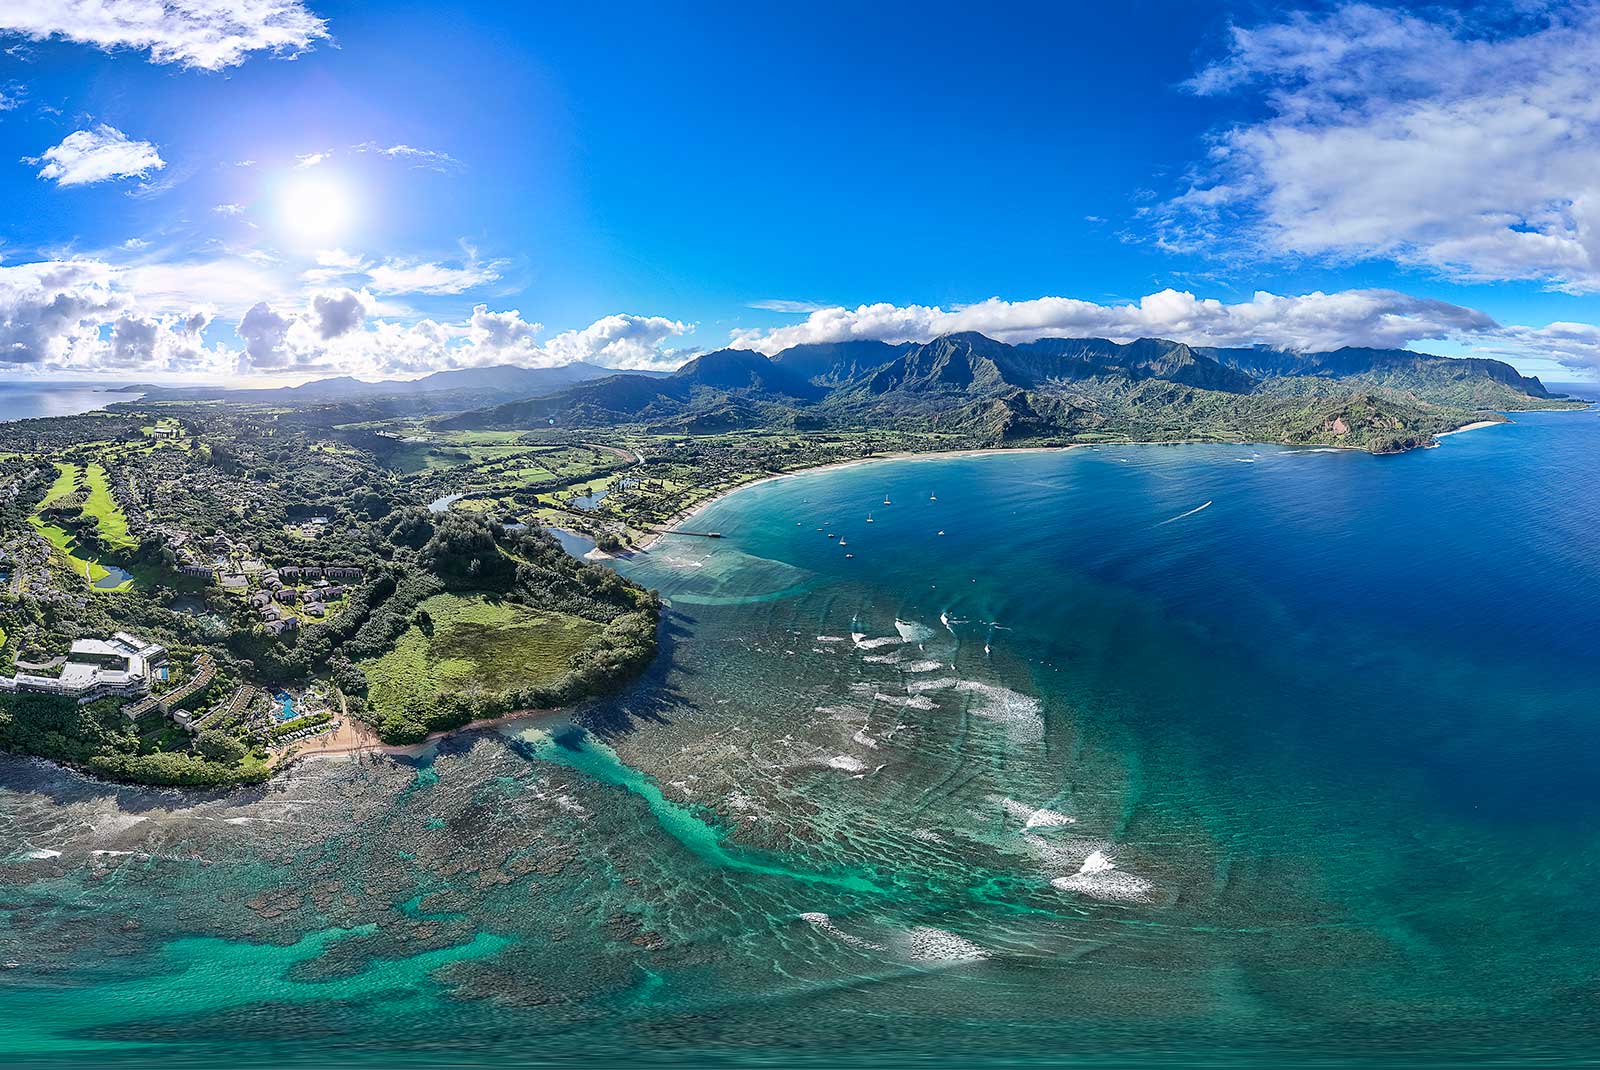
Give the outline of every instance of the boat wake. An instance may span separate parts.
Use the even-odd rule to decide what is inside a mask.
[[[1199,506],[1161,522],[1156,526],[1163,526],[1199,513],[1214,504],[1212,500],[1208,500]]]

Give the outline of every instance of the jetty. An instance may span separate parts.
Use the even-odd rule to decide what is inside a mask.
[[[659,531],[657,535],[682,535],[715,539],[719,539],[724,537],[721,532],[711,531],[695,531],[675,528]]]

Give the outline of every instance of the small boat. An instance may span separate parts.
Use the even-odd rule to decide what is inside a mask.
[[[885,506],[892,505],[891,501],[888,495],[886,493],[883,503]]]
[[[847,545],[846,539],[841,536],[837,545],[843,546]]]
[[[929,501],[938,501],[936,493],[930,492]]]
[[[850,559],[854,557],[853,553],[848,553],[844,556],[848,559]]]
[[[826,538],[832,539],[838,537],[832,532],[828,532]]]
[[[869,515],[866,519],[866,523],[872,523],[874,522],[872,514],[869,511]]]
[[[946,534],[944,530],[940,529],[937,533],[937,535],[942,536]]]

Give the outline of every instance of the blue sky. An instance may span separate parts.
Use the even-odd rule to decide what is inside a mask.
[[[23,0],[0,11],[0,375],[184,378],[417,375],[437,368],[499,362],[665,366],[730,342],[770,352],[797,341],[858,337],[919,338],[958,328],[1005,336],[1154,334],[1202,344],[1407,345],[1444,353],[1497,355],[1554,379],[1594,378],[1600,357],[1600,237],[1600,109],[1589,100],[1600,66],[1600,15],[1592,6],[1423,8],[1332,4],[1291,11],[1263,4],[973,5],[677,5],[348,4],[321,0],[205,0],[179,12],[113,0]]]

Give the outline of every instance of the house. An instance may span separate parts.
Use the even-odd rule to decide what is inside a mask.
[[[337,585],[331,585],[318,591],[324,601],[327,601],[342,598],[347,594],[348,588]]]
[[[281,619],[267,622],[264,628],[268,634],[280,637],[296,628],[298,623],[292,616]]]
[[[298,579],[301,573],[301,568],[298,566],[284,566],[277,570],[279,577],[286,582],[292,582]]]
[[[331,579],[360,579],[364,574],[363,568],[351,566],[336,566],[322,570],[323,575]]]
[[[267,592],[263,591],[258,591],[250,596],[249,602],[252,607],[259,610],[269,606],[272,600],[272,596]]]
[[[235,573],[221,575],[221,584],[225,591],[233,593],[244,593],[248,588],[248,579],[244,575]]]
[[[285,587],[279,590],[275,591],[273,597],[280,602],[285,604],[289,604],[300,601],[300,593],[297,589]]]
[[[180,566],[179,570],[181,574],[194,577],[210,579],[214,577],[215,570],[212,565],[187,564]]]
[[[267,604],[260,607],[258,611],[262,619],[269,622],[281,619],[282,613],[278,607],[270,604]]]
[[[317,617],[321,617],[325,615],[325,608],[321,602],[313,601],[309,601],[303,607],[303,612],[310,616]]]
[[[150,432],[151,437],[158,439],[175,439],[181,436],[181,432],[178,428],[172,427],[153,427]]]

